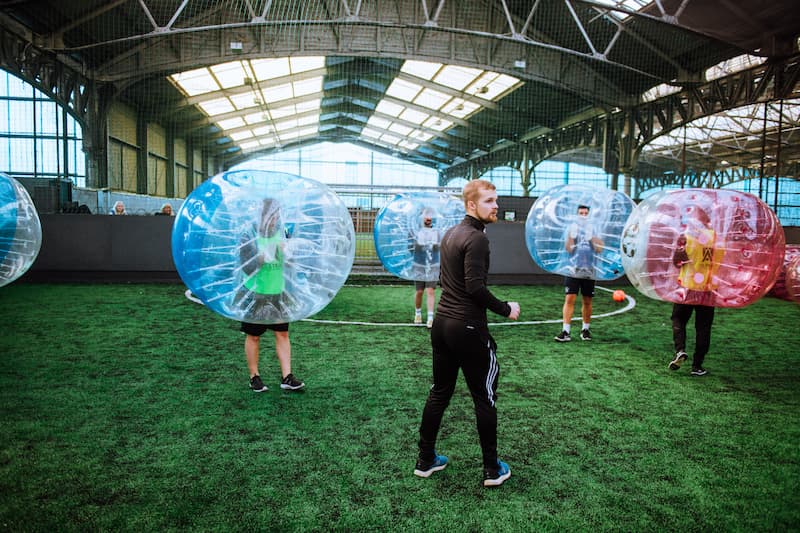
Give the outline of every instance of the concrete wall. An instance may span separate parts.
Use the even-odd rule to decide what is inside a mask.
[[[122,216],[67,214],[41,214],[40,218],[42,226],[42,248],[35,263],[23,278],[32,281],[180,281],[172,258],[171,247],[171,234],[174,217],[158,216]],[[525,283],[536,284],[560,283],[563,278],[543,272],[531,258],[525,243],[523,223],[498,223],[487,226],[487,234],[491,243],[490,282],[513,284]],[[785,228],[787,243],[800,244],[800,227]],[[618,283],[628,283],[624,276]]]

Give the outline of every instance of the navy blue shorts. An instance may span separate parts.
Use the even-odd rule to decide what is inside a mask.
[[[573,294],[577,295],[579,292],[584,296],[593,297],[595,292],[595,280],[589,279],[566,277],[564,282],[565,290],[565,294]]]
[[[273,324],[255,324],[243,322],[241,324],[240,331],[246,334],[254,336],[261,336],[268,330],[279,332],[287,332],[289,329],[289,323]]]

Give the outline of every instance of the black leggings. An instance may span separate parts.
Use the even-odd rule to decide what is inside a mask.
[[[454,392],[459,369],[462,370],[474,404],[477,426],[483,458],[484,468],[497,468],[497,414],[495,405],[499,371],[496,355],[496,344],[485,325],[468,326],[462,321],[436,315],[431,332],[433,359],[433,383],[423,411],[419,440],[420,460],[431,461],[435,454],[435,444],[443,415]]]
[[[692,366],[696,368],[701,367],[705,356],[708,352],[710,347],[711,329],[713,322],[715,308],[711,306],[679,304],[675,303],[671,314],[673,337],[675,351],[685,351],[686,345],[686,327],[693,311],[695,312],[695,326],[696,340]]]

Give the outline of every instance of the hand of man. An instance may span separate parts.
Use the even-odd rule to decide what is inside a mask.
[[[510,315],[509,313],[508,318],[515,320],[519,317],[520,311],[520,306],[518,302],[508,302],[509,305],[511,309]]]

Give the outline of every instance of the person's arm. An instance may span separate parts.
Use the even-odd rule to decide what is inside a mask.
[[[255,235],[247,234],[242,236],[239,247],[239,257],[243,272],[248,276],[254,274],[262,265],[264,261],[260,261],[261,257],[258,251]]]
[[[486,277],[485,262],[489,249],[489,240],[483,236],[483,238],[474,238],[465,246],[464,267],[465,289],[472,299],[481,306],[499,315],[507,317],[512,314],[512,309],[509,304],[498,299],[487,288],[485,282]]]
[[[677,241],[677,246],[672,259],[674,266],[679,268],[690,261],[686,250],[686,246],[687,240],[685,235],[680,235]]]

